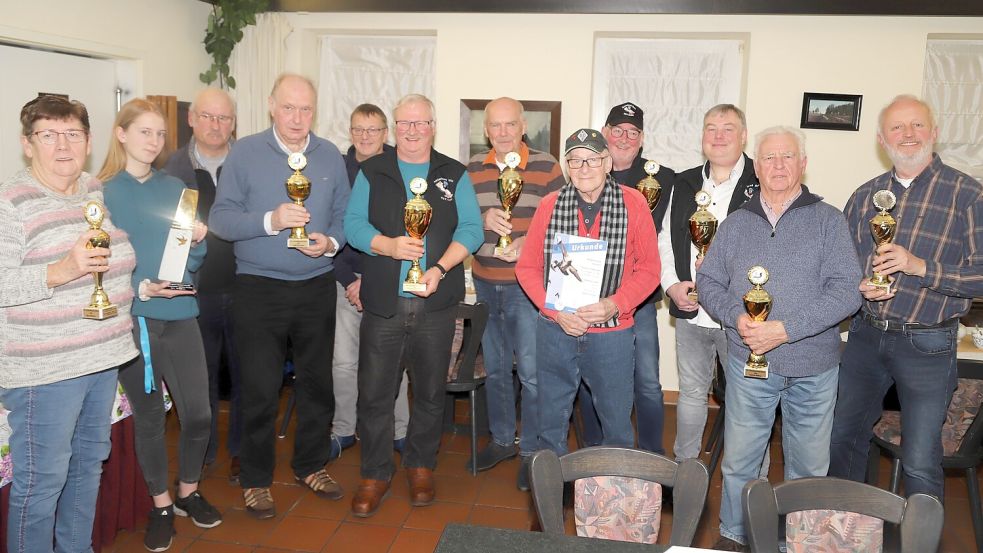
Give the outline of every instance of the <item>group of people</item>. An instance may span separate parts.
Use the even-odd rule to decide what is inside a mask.
[[[955,383],[956,323],[983,289],[979,245],[980,183],[946,165],[932,152],[937,130],[930,108],[915,97],[898,96],[878,116],[878,140],[895,167],[857,189],[843,214],[802,183],[807,161],[804,135],[794,127],[772,127],[759,133],[749,158],[745,114],[730,103],[712,107],[703,117],[703,165],[678,173],[642,157],[644,110],[630,101],[613,107],[601,129],[580,128],[565,139],[562,162],[526,144],[524,106],[512,98],[493,99],[485,108],[484,130],[491,148],[463,164],[434,150],[435,110],[430,99],[413,93],[397,101],[390,120],[378,106],[362,103],[351,114],[348,153],[314,134],[317,88],[304,76],[284,73],[271,88],[269,129],[234,141],[235,105],[224,91],[207,88],[196,97],[187,115],[195,137],[156,171],[166,132],[161,110],[144,99],[131,100],[117,114],[106,160],[96,179],[81,171],[91,148],[86,107],[58,96],[41,96],[23,107],[21,143],[31,166],[0,185],[2,283],[0,399],[9,413],[14,474],[7,539],[11,552],[88,549],[102,462],[109,455],[109,414],[118,380],[133,405],[137,456],[154,503],[145,537],[146,549],[164,552],[172,542],[175,514],[208,529],[221,523],[221,515],[197,490],[202,470],[216,460],[219,367],[228,366],[231,384],[229,433],[230,478],[239,482],[247,511],[258,518],[274,517],[275,424],[285,361],[292,360],[297,419],[291,468],[299,484],[332,501],[345,495],[326,467],[357,439],[361,442],[361,479],[350,503],[354,517],[372,517],[388,497],[398,450],[414,507],[435,501],[434,479],[457,306],[464,298],[464,262],[470,255],[476,295],[491,311],[482,341],[491,440],[469,463],[483,471],[519,454],[518,488],[529,490],[528,460],[539,448],[566,454],[570,418],[578,396],[588,445],[637,447],[662,454],[664,422],[656,309],[665,294],[675,326],[679,397],[674,457],[698,458],[717,359],[728,379],[719,549],[742,550],[746,541],[740,506],[741,487],[767,472],[767,446],[778,404],[782,406],[785,478],[826,475],[863,480],[871,432],[888,386],[896,382],[901,400],[906,493],[942,494],[940,430]],[[604,263],[596,267],[597,301],[564,309],[547,297],[558,255],[555,245],[570,237],[604,242]],[[198,191],[197,218],[181,283],[157,278],[174,214],[185,189]],[[897,196],[895,242],[877,247],[868,228],[874,194],[884,189]],[[164,419],[164,383],[181,419],[176,495],[169,490]],[[751,267],[763,267],[774,306],[767,321],[750,317],[743,302]],[[704,258],[691,241],[689,221],[701,191],[720,226]],[[119,316],[96,321],[80,316],[93,288],[89,274],[97,274]],[[414,196],[426,199],[432,214],[424,237],[409,235],[403,207]],[[499,177],[510,166],[524,183],[515,206],[506,211],[499,198]],[[88,201],[104,206],[108,248],[82,215]],[[289,200],[284,184],[300,173],[311,183],[302,205]],[[663,194],[653,207],[635,187],[649,173],[660,182]],[[767,353],[768,373],[747,375],[746,358]],[[414,260],[423,268],[414,292],[403,286]],[[849,340],[841,360],[838,324],[851,318]],[[305,226],[310,241],[287,247],[288,233]],[[890,276],[890,289],[867,283],[872,270]]]

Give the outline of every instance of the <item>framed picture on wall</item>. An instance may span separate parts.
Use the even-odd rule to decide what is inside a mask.
[[[853,131],[859,131],[862,95],[837,94],[804,92],[800,128],[806,128]]]
[[[551,153],[555,158],[559,158],[560,144],[560,127],[561,101],[540,101],[518,100],[523,104],[527,126],[527,131],[524,139],[528,146],[534,149]],[[486,99],[462,99],[460,107],[460,159],[464,164],[475,154],[489,150],[491,146],[484,134],[484,108],[492,100]]]

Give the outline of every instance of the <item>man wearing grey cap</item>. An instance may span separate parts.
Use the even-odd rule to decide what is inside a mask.
[[[517,280],[543,315],[537,321],[537,360],[539,385],[540,447],[565,455],[569,420],[575,395],[582,380],[590,388],[602,428],[603,444],[630,447],[635,443],[630,417],[633,403],[634,367],[634,310],[658,287],[660,268],[655,227],[645,198],[635,189],[618,185],[610,176],[612,161],[607,142],[598,130],[580,129],[566,139],[564,163],[568,166],[570,183],[543,198],[532,219],[516,269]],[[547,274],[566,285],[591,280],[591,271],[599,282],[598,301],[563,308],[558,301],[576,298],[554,296],[559,284],[547,282]],[[585,265],[571,271],[571,263],[585,263],[577,253],[562,248],[553,253],[559,238],[573,244],[586,238],[605,243],[604,261],[593,270]]]

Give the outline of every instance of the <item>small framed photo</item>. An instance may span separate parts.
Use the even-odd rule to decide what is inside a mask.
[[[805,128],[854,131],[858,131],[861,113],[862,95],[839,94],[804,92],[803,99],[800,127]]]
[[[560,135],[561,101],[540,101],[520,100],[523,106],[527,125],[527,131],[523,139],[530,148],[551,153],[558,160],[561,144]],[[484,134],[484,108],[492,100],[486,99],[460,99],[460,158],[465,164],[474,154],[489,150],[491,146]]]

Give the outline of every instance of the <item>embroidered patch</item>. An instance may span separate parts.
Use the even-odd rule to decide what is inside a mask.
[[[588,136],[588,134],[585,130],[581,130],[577,135],[577,138],[582,142],[584,142]]]
[[[626,116],[633,117],[635,116],[635,112],[637,108],[636,106],[630,103],[624,103],[622,107],[623,112]]]
[[[454,198],[454,193],[455,181],[441,177],[434,180],[434,185],[442,194],[441,199],[447,201],[452,201]]]
[[[760,187],[759,183],[750,183],[745,187],[744,194],[749,200]]]

